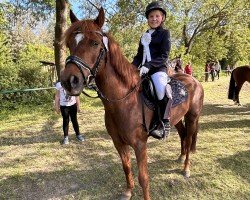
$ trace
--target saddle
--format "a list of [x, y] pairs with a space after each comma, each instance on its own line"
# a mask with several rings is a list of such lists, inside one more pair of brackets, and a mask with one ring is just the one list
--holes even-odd
[[[143, 101], [148, 108], [154, 111], [154, 116], [152, 121], [150, 124], [149, 129], [149, 133], [150, 132], [156, 128], [161, 122], [160, 112], [160, 108], [158, 105], [158, 101], [155, 88], [152, 80], [150, 76], [144, 76], [144, 78], [142, 82], [142, 93], [141, 93]], [[171, 77], [170, 78], [170, 82], [168, 83], [171, 87], [172, 91], [172, 103], [171, 108], [172, 108], [186, 101], [188, 96], [188, 92], [183, 83], [178, 80]]]

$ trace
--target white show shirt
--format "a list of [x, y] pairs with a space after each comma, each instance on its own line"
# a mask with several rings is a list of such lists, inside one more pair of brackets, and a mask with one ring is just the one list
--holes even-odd
[[66, 92], [63, 87], [62, 87], [60, 82], [56, 83], [56, 89], [60, 91], [60, 106], [71, 106], [75, 104], [76, 102], [76, 97], [74, 96], [70, 96], [66, 94]]

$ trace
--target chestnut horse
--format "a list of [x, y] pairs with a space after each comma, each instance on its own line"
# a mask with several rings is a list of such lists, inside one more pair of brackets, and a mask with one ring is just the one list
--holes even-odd
[[250, 66], [246, 66], [248, 65], [244, 66], [241, 66], [234, 69], [231, 74], [230, 82], [228, 92], [228, 99], [232, 99], [237, 105], [241, 105], [239, 99], [239, 93], [244, 83], [247, 81], [250, 83]]
[[[130, 150], [129, 145], [133, 148], [136, 157], [138, 169], [138, 179], [143, 191], [144, 200], [150, 200], [147, 155], [147, 146], [148, 134], [145, 129], [145, 125], [148, 129], [153, 116], [154, 112], [145, 106], [143, 110], [142, 101], [140, 93], [141, 89], [140, 87], [141, 80], [137, 68], [134, 66], [124, 57], [118, 44], [112, 37], [101, 30], [105, 19], [102, 7], [99, 12], [98, 17], [94, 20], [78, 20], [71, 10], [70, 18], [72, 23], [65, 35], [65, 42], [70, 51], [70, 55], [67, 59], [65, 68], [62, 72], [61, 77], [61, 82], [69, 95], [80, 95], [84, 87], [88, 87], [91, 80], [95, 82], [99, 94], [105, 109], [105, 122], [106, 128], [113, 141], [114, 145], [120, 156], [125, 174], [127, 183], [126, 189], [121, 195], [121, 199], [130, 199], [134, 187], [134, 183], [131, 166]], [[185, 74], [176, 74], [172, 77], [179, 80], [185, 85], [188, 92], [188, 97], [186, 101], [171, 109], [171, 125], [176, 127], [180, 136], [181, 142], [181, 152], [179, 160], [184, 161], [184, 176], [190, 177], [190, 152], [196, 151], [196, 141], [198, 129], [198, 121], [203, 104], [204, 91], [200, 83], [194, 78]], [[183, 117], [185, 121], [185, 126], [182, 122]]]

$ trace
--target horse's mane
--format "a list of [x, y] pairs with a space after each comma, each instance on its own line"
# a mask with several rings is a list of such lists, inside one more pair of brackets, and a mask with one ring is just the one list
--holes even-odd
[[138, 81], [138, 76], [137, 68], [130, 63], [129, 62], [125, 57], [119, 45], [115, 40], [111, 34], [107, 34], [109, 41], [109, 48], [110, 54], [109, 59], [110, 57], [110, 63], [113, 67], [116, 73], [116, 74], [120, 79], [127, 87], [131, 87], [136, 85]]
[[[113, 68], [120, 81], [127, 87], [132, 87], [136, 85], [138, 81], [138, 73], [136, 67], [129, 63], [129, 62], [125, 57], [123, 54], [119, 45], [110, 33], [103, 33], [108, 37], [109, 45], [109, 61]], [[85, 37], [92, 38], [94, 37], [93, 31], [98, 31], [102, 32], [100, 27], [99, 27], [95, 24], [93, 20], [82, 20], [74, 23], [68, 28], [63, 37], [63, 41], [67, 46], [67, 44], [73, 31], [80, 31], [84, 33]]]

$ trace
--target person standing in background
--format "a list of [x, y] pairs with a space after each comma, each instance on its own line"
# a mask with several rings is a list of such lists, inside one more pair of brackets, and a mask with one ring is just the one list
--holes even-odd
[[187, 62], [189, 63], [185, 66], [184, 71], [184, 73], [191, 75], [192, 75], [192, 69], [191, 62]]
[[221, 66], [218, 60], [215, 65], [215, 68], [217, 79], [219, 79], [219, 75], [221, 70]]
[[209, 77], [210, 72], [210, 68], [209, 61], [207, 61], [205, 67], [205, 82], [207, 82]]
[[215, 79], [215, 63], [213, 62], [210, 63], [210, 68], [211, 80], [214, 81]]
[[62, 144], [69, 144], [68, 132], [69, 128], [69, 120], [71, 119], [72, 124], [76, 135], [76, 139], [80, 142], [84, 141], [84, 137], [80, 134], [78, 121], [77, 118], [77, 112], [80, 112], [80, 100], [79, 96], [69, 96], [61, 85], [61, 83], [57, 81], [56, 85], [56, 89], [55, 102], [55, 110], [59, 115], [60, 111], [63, 118], [63, 126], [64, 138], [62, 142]]
[[231, 72], [230, 65], [227, 65], [226, 72], [227, 76], [230, 76]]

